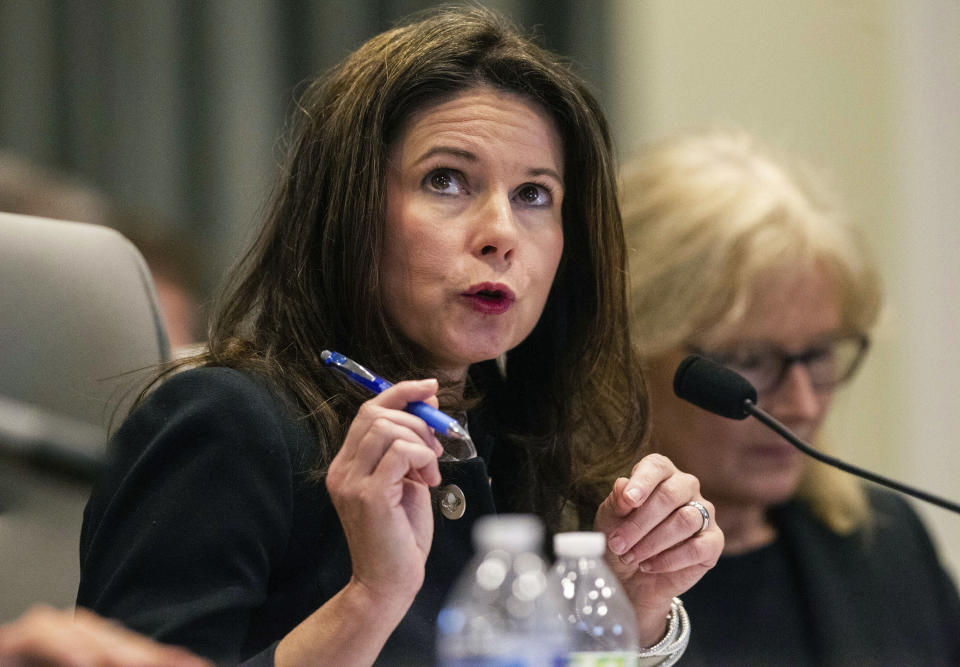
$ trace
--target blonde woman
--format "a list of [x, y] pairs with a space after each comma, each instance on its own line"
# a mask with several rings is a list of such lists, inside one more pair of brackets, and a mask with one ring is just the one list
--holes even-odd
[[960, 664], [960, 600], [917, 516], [899, 496], [862, 485], [853, 477], [809, 459], [755, 420], [734, 421], [707, 413], [673, 396], [672, 377], [680, 361], [693, 351], [722, 362], [746, 376], [759, 391], [759, 405], [804, 438], [815, 443], [835, 391], [853, 375], [868, 349], [868, 334], [878, 315], [881, 298], [877, 276], [855, 235], [815, 184], [764, 150], [753, 138], [735, 130], [683, 135], [650, 147], [624, 168], [622, 180], [623, 214], [630, 255], [632, 337], [649, 374], [652, 447], [700, 479], [703, 493], [714, 501], [726, 542], [720, 562], [684, 600], [700, 623], [684, 660], [692, 664]]

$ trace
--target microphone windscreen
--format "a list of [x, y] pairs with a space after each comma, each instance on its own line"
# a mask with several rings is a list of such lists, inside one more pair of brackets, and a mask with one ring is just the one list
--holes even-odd
[[737, 373], [710, 359], [694, 354], [685, 358], [678, 367], [674, 377], [674, 392], [678, 397], [710, 412], [732, 419], [744, 419], [750, 414], [743, 405], [747, 399], [756, 405], [757, 399], [757, 392], [750, 382]]

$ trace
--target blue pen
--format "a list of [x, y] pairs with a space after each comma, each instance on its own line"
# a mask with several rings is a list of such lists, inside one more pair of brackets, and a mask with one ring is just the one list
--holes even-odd
[[[422, 401], [409, 402], [404, 409], [422, 419], [439, 434], [455, 440], [461, 445], [456, 453], [446, 452], [451, 457], [460, 460], [470, 459], [476, 456], [475, 446], [466, 428], [455, 419]], [[351, 380], [375, 393], [380, 393], [393, 385], [390, 382], [374, 374], [364, 367], [341, 354], [335, 351], [323, 350], [320, 357], [325, 364], [339, 371]]]

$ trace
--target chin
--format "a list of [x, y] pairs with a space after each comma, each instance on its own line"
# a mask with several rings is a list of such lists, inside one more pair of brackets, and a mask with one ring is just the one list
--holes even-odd
[[470, 364], [496, 359], [523, 341], [514, 341], [512, 337], [501, 335], [488, 335], [478, 334], [471, 336], [466, 336], [456, 343], [451, 351], [461, 359]]
[[[457, 369], [468, 369], [471, 365], [495, 359], [505, 352], [506, 348], [493, 348], [471, 346], [459, 347], [447, 350], [442, 356], [434, 354], [433, 359], [438, 368]], [[429, 354], [431, 351], [428, 347], [426, 350]]]
[[767, 478], [752, 485], [752, 502], [766, 506], [770, 506], [782, 504], [795, 495], [799, 484], [799, 475], [791, 475], [776, 479]]

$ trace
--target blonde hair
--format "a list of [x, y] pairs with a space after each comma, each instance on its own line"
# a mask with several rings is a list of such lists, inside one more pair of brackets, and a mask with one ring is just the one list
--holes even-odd
[[[654, 358], [695, 338], [704, 345], [723, 340], [744, 321], [760, 286], [807, 269], [827, 272], [840, 296], [842, 328], [852, 332], [866, 332], [876, 321], [882, 301], [878, 277], [859, 236], [842, 216], [822, 186], [806, 168], [777, 157], [748, 134], [738, 130], [713, 130], [681, 135], [649, 147], [624, 167], [621, 178], [622, 212], [629, 251], [631, 331], [641, 358]], [[797, 493], [833, 531], [848, 532], [865, 522], [868, 515], [864, 492], [852, 477], [821, 465], [809, 465]]]

